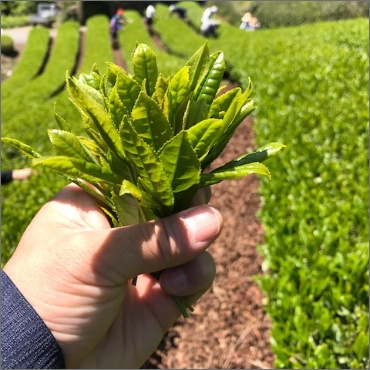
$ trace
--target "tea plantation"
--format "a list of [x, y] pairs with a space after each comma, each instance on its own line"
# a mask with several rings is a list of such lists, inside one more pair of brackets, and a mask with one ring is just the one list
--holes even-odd
[[[224, 22], [219, 29], [219, 38], [207, 40], [211, 51], [224, 50], [227, 61], [228, 76], [245, 89], [250, 76], [253, 84], [253, 98], [257, 106], [253, 116], [257, 146], [272, 141], [282, 141], [286, 146], [283, 152], [268, 164], [273, 177], [270, 181], [261, 179], [260, 194], [263, 205], [259, 215], [265, 230], [265, 243], [259, 247], [265, 259], [264, 274], [259, 283], [266, 297], [266, 308], [273, 322], [271, 344], [276, 356], [275, 368], [369, 368], [368, 308], [369, 298], [368, 249], [368, 67], [368, 19], [355, 19], [295, 27], [245, 32]], [[44, 28], [35, 28], [30, 34], [27, 45], [12, 76], [2, 86], [2, 136], [13, 137], [27, 143], [44, 153], [51, 150], [45, 129], [56, 127], [53, 110], [55, 100], [57, 112], [71, 123], [79, 119], [63, 88], [66, 69], [75, 74], [88, 71], [95, 62], [103, 70], [107, 61], [114, 61], [108, 29], [108, 19], [104, 16], [89, 18], [84, 37], [84, 50], [81, 54], [79, 26], [71, 21], [61, 25], [44, 64], [48, 46], [48, 35]], [[194, 21], [187, 24], [175, 17], [169, 18], [167, 5], [157, 5], [157, 17], [154, 27], [166, 49], [159, 48], [150, 37], [139, 14], [128, 10], [125, 14], [130, 21], [119, 34], [122, 56], [130, 68], [130, 55], [137, 41], [147, 43], [158, 53], [158, 67], [170, 74], [179, 68], [205, 40], [193, 27], [202, 10], [192, 1], [181, 3]], [[38, 168], [38, 175], [25, 182], [15, 182], [2, 187], [2, 265], [11, 256], [25, 228], [42, 204], [66, 184], [64, 179]], [[30, 162], [11, 147], [2, 144], [2, 169], [28, 167]], [[77, 65], [78, 53], [83, 56]]]

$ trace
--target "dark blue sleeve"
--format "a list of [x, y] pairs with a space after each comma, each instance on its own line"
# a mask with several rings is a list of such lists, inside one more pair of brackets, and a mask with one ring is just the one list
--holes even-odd
[[48, 369], [65, 368], [64, 358], [61, 349], [53, 336], [40, 317], [27, 301], [9, 278], [4, 271], [1, 271], [2, 293], [2, 324], [1, 353], [2, 369]]
[[4, 171], [2, 169], [1, 174], [1, 184], [5, 184], [10, 183], [13, 179], [13, 172], [12, 170]]

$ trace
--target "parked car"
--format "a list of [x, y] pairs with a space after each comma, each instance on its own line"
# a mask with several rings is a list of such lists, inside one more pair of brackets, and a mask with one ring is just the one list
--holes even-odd
[[58, 7], [53, 3], [39, 3], [37, 7], [37, 13], [30, 16], [30, 22], [33, 26], [40, 25], [44, 25], [48, 27], [51, 27], [54, 22], [59, 11]]

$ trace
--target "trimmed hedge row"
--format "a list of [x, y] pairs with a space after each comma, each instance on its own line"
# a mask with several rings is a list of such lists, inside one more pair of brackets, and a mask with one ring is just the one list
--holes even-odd
[[36, 27], [31, 30], [28, 37], [26, 45], [12, 74], [9, 78], [2, 83], [1, 87], [2, 99], [6, 98], [12, 94], [17, 92], [19, 88], [23, 87], [24, 83], [36, 77], [41, 70], [48, 51], [49, 41], [49, 31], [43, 27]]
[[46, 99], [58, 92], [64, 86], [65, 80], [65, 71], [74, 69], [77, 59], [79, 48], [79, 26], [77, 22], [70, 21], [63, 24], [59, 27], [55, 43], [52, 48], [50, 57], [42, 74], [36, 78], [26, 83], [13, 95], [3, 99], [2, 104], [7, 108], [3, 110], [3, 122], [7, 125], [11, 125], [11, 122], [19, 115], [23, 115], [25, 121], [30, 120], [30, 109], [36, 108], [39, 104], [40, 100]]
[[[109, 27], [109, 19], [104, 15], [96, 15], [88, 19], [86, 23], [86, 29], [84, 37], [84, 48], [82, 56], [82, 60], [77, 70], [76, 75], [90, 72], [95, 63], [99, 69], [103, 74], [108, 62], [114, 62], [113, 49], [112, 51]], [[60, 115], [68, 121], [71, 127], [73, 127], [80, 122], [80, 114], [70, 101], [66, 90], [63, 90], [56, 98], [56, 109], [59, 115]], [[52, 109], [52, 104], [48, 102], [49, 105]]]
[[[254, 113], [257, 146], [268, 140], [277, 140], [287, 144], [287, 148], [269, 165], [272, 175], [270, 183], [262, 180], [261, 195], [263, 206], [260, 217], [266, 229], [265, 244], [260, 248], [265, 257], [266, 272], [260, 282], [268, 300], [267, 309], [273, 321], [272, 344], [276, 357], [275, 366], [283, 368], [367, 368], [369, 364], [368, 347], [368, 229], [367, 225], [368, 181], [368, 75], [358, 72], [368, 70], [368, 21], [360, 19], [311, 25], [294, 28], [245, 33], [227, 25], [220, 26], [220, 38], [209, 43], [224, 50], [241, 85], [246, 86], [248, 76], [252, 79], [257, 108]], [[226, 40], [238, 39], [238, 49]]]
[[[156, 12], [157, 16], [153, 26], [156, 32], [158, 32], [162, 41], [166, 46], [170, 53], [172, 53], [186, 59], [192, 54], [190, 50], [197, 50], [202, 45], [203, 45], [206, 39], [202, 36], [198, 34], [188, 25], [183, 21], [176, 17], [168, 17], [168, 6], [160, 4], [156, 5]], [[179, 35], [181, 35], [181, 42], [179, 42]]]
[[137, 11], [131, 10], [126, 10], [125, 15], [129, 22], [124, 26], [124, 28], [119, 34], [119, 39], [124, 60], [125, 59], [128, 68], [131, 73], [133, 72], [131, 61], [131, 55], [137, 43], [145, 43], [156, 53], [158, 68], [167, 76], [174, 74], [180, 66], [184, 64], [184, 60], [178, 57], [169, 54], [158, 47], [150, 36], [145, 26], [141, 15]]

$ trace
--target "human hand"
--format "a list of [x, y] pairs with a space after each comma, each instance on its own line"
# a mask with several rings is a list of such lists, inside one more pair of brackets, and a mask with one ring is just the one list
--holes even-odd
[[[212, 257], [205, 251], [217, 237], [222, 227], [222, 218], [218, 211], [208, 206], [198, 206], [163, 219], [125, 227], [111, 228], [107, 219], [94, 198], [75, 185], [69, 185], [43, 206], [26, 230], [14, 254], [3, 269], [43, 320], [58, 342], [64, 354], [66, 366], [72, 368], [139, 368], [157, 347], [164, 334], [181, 314], [172, 295], [183, 296], [192, 304], [210, 287], [215, 275], [215, 267]], [[149, 273], [164, 270], [158, 283]], [[133, 286], [130, 280], [139, 275], [137, 285]]]
[[25, 168], [21, 169], [14, 169], [12, 172], [12, 176], [13, 180], [28, 180], [31, 175], [36, 173], [35, 172], [33, 169], [29, 168]]

